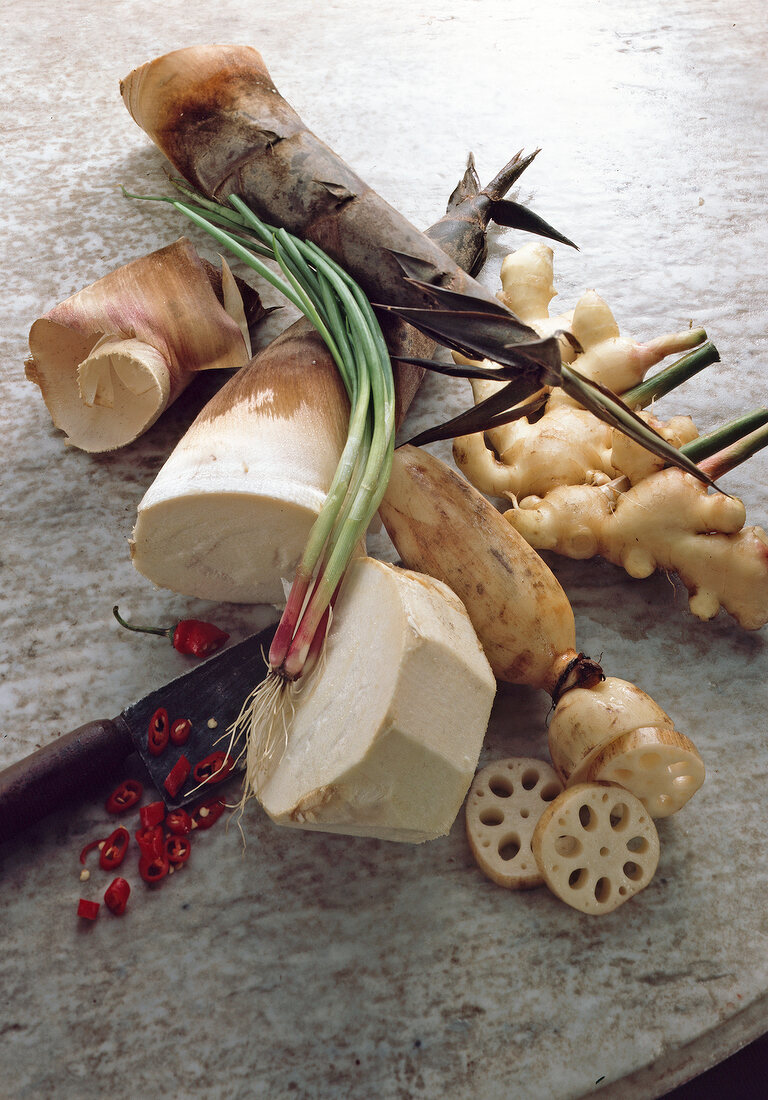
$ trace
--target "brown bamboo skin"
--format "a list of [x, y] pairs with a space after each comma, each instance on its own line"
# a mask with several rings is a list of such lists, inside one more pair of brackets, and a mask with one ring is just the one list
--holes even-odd
[[[319, 139], [314, 136], [276, 90], [259, 53], [250, 47], [215, 45], [175, 50], [134, 70], [121, 83], [121, 93], [131, 115], [188, 182], [211, 197], [223, 201], [231, 192], [240, 195], [260, 216], [318, 244], [344, 266], [374, 300], [393, 304], [424, 305], [421, 293], [404, 281], [394, 251], [405, 253], [424, 262], [436, 282], [494, 301], [493, 295], [465, 273], [477, 271], [484, 260], [491, 202], [504, 196], [526, 163], [518, 153], [485, 188], [480, 188], [472, 161], [452, 196], [445, 216], [422, 234], [371, 189]], [[391, 354], [426, 358], [432, 354], [434, 343], [390, 315], [381, 321]], [[401, 423], [423, 377], [423, 368], [396, 362], [397, 423]]]
[[223, 202], [231, 192], [240, 195], [259, 216], [321, 246], [351, 274], [374, 301], [384, 298], [388, 304], [424, 305], [422, 293], [404, 281], [394, 251], [404, 252], [425, 264], [435, 282], [486, 300], [497, 300], [375, 192], [310, 131], [277, 91], [259, 53], [252, 47], [213, 45], [173, 51], [133, 71], [121, 83], [121, 93], [130, 113], [189, 183], [211, 197]]

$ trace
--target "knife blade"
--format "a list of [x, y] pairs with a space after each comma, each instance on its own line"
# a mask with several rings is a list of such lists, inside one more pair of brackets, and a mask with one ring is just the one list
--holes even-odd
[[[226, 749], [225, 732], [237, 717], [246, 698], [267, 673], [266, 654], [275, 631], [275, 624], [228, 648], [132, 704], [114, 718], [95, 720], [59, 737], [0, 773], [0, 843], [69, 803], [89, 797], [123, 768], [128, 757], [135, 751], [169, 810], [214, 794], [216, 786], [200, 788], [193, 768], [214, 751]], [[160, 707], [164, 709], [171, 724], [177, 719], [187, 719], [191, 725], [187, 741], [179, 746], [169, 743], [159, 756], [148, 752], [148, 726]], [[190, 764], [189, 776], [174, 797], [164, 788], [165, 780], [183, 755]]]

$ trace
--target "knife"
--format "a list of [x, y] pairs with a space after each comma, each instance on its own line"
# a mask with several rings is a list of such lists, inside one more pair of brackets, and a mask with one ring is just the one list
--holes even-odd
[[[194, 767], [216, 750], [227, 751], [226, 729], [235, 721], [247, 696], [267, 674], [266, 654], [275, 631], [276, 624], [228, 648], [126, 708], [115, 718], [92, 721], [58, 738], [0, 773], [0, 843], [69, 803], [89, 797], [107, 781], [119, 774], [130, 754], [137, 752], [149, 776], [169, 810], [215, 794], [216, 785], [200, 788], [200, 780], [194, 776]], [[178, 719], [189, 720], [188, 740], [177, 746], [170, 741], [158, 756], [149, 751], [149, 727], [160, 708], [165, 711], [169, 726]], [[177, 764], [183, 772], [182, 756], [190, 763], [189, 774], [179, 790], [171, 794], [165, 787], [166, 779]]]

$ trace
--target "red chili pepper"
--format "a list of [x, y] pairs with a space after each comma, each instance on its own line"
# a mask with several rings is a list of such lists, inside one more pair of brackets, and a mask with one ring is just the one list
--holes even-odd
[[139, 862], [139, 872], [143, 880], [148, 883], [155, 883], [167, 875], [170, 867], [170, 862], [164, 851], [161, 855], [142, 855]]
[[223, 646], [228, 639], [230, 635], [210, 623], [197, 620], [182, 620], [177, 624], [173, 636], [173, 645], [178, 652], [200, 658], [204, 658], [210, 655]]
[[114, 915], [122, 915], [125, 911], [130, 893], [130, 884], [123, 878], [117, 876], [108, 887], [104, 896], [104, 900], [107, 907]]
[[130, 835], [127, 829], [120, 826], [106, 839], [100, 853], [99, 862], [101, 869], [111, 870], [123, 863], [130, 841]]
[[80, 898], [78, 905], [77, 915], [82, 918], [89, 920], [95, 920], [98, 916], [100, 907], [100, 903]]
[[164, 782], [164, 786], [171, 798], [175, 798], [183, 786], [191, 770], [191, 765], [186, 756], [181, 756], [168, 774]]
[[185, 837], [171, 835], [166, 839], [165, 848], [166, 855], [172, 865], [177, 866], [187, 862], [191, 852], [191, 843], [189, 839]]
[[187, 812], [183, 809], [177, 809], [169, 812], [165, 820], [165, 825], [169, 833], [178, 836], [185, 836], [191, 831], [192, 825], [192, 820]]
[[159, 756], [166, 748], [168, 744], [170, 731], [168, 714], [166, 709], [161, 707], [157, 709], [150, 720], [148, 730], [148, 750], [152, 756]]
[[91, 851], [103, 843], [103, 839], [97, 839], [86, 845], [82, 850], [80, 854], [80, 860], [81, 864], [85, 865], [87, 856]]
[[171, 726], [170, 733], [170, 740], [173, 745], [178, 746], [185, 744], [189, 737], [192, 728], [190, 720], [185, 718], [181, 718], [175, 720]]
[[112, 611], [120, 625], [132, 631], [154, 634], [169, 638], [177, 651], [183, 654], [204, 658], [216, 651], [227, 641], [230, 635], [210, 623], [193, 619], [183, 620], [169, 628], [147, 627], [137, 627], [127, 622], [121, 617], [117, 605]]
[[204, 830], [211, 828], [218, 820], [223, 813], [226, 807], [225, 802], [220, 798], [213, 798], [200, 804], [193, 810], [192, 815], [193, 828]]
[[163, 830], [158, 826], [144, 826], [135, 833], [136, 839], [140, 849], [142, 857], [154, 857], [163, 853]]
[[140, 799], [143, 793], [142, 783], [129, 779], [120, 784], [109, 796], [105, 804], [107, 812], [114, 814], [120, 814], [133, 807]]
[[211, 784], [220, 782], [230, 774], [233, 764], [232, 760], [224, 751], [220, 750], [210, 754], [195, 766], [193, 774], [198, 783], [206, 783]]
[[165, 804], [161, 801], [155, 801], [140, 808], [139, 814], [142, 827], [146, 827], [150, 828], [161, 824], [164, 820], [165, 816]]

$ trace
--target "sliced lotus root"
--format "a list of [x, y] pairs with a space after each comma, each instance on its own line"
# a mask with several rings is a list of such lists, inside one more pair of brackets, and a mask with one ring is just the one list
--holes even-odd
[[545, 762], [530, 758], [510, 758], [491, 763], [476, 774], [466, 803], [466, 825], [469, 845], [482, 872], [498, 885], [511, 889], [524, 889], [541, 885], [543, 878], [531, 851], [531, 839], [537, 822], [548, 805], [562, 790], [562, 783], [550, 765]]
[[582, 783], [566, 789], [544, 811], [535, 829], [532, 840], [532, 850], [547, 886], [560, 898], [574, 908], [588, 914], [604, 914], [612, 911], [648, 885], [654, 875], [659, 859], [658, 834], [649, 813], [634, 795], [619, 786], [605, 783]]
[[580, 782], [609, 781], [623, 786], [640, 800], [653, 818], [667, 817], [679, 810], [702, 785], [705, 777], [704, 763], [694, 745], [687, 737], [671, 729], [640, 728], [621, 735], [596, 749], [578, 767], [568, 781], [568, 788]]

